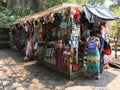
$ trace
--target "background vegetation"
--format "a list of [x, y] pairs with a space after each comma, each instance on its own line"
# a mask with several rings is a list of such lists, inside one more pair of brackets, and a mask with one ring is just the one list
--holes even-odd
[[[35, 12], [39, 12], [40, 10], [48, 8], [55, 5], [59, 4], [63, 2], [72, 2], [80, 4], [80, 5], [89, 4], [104, 6], [104, 4], [106, 0], [44, 0], [44, 2], [41, 0], [34, 0], [34, 2], [33, 2], [30, 0], [18, 0], [13, 2], [13, 0], [1, 0], [0, 3], [0, 26], [1, 24], [5, 24], [11, 22], [12, 22], [21, 17], [32, 14]], [[118, 37], [117, 39], [118, 39], [120, 34], [119, 35], [120, 31], [119, 33], [120, 27], [120, 23], [115, 21], [114, 21], [112, 22], [111, 23], [111, 37]], [[113, 3], [109, 8], [109, 9], [113, 11], [113, 13], [117, 15], [118, 16], [120, 16], [120, 0], [109, 0], [114, 2]], [[42, 8], [43, 9], [38, 9], [38, 8]], [[41, 7], [45, 6], [44, 7], [44, 8]]]
[[[32, 13], [38, 12], [42, 10], [58, 4], [61, 4], [63, 2], [72, 2], [77, 3], [81, 5], [88, 4], [103, 6], [105, 6], [105, 2], [106, 0], [0, 0], [0, 25], [1, 25], [15, 21], [15, 20], [24, 16], [34, 14]], [[120, 42], [119, 39], [120, 41], [120, 20], [118, 21], [112, 21], [111, 24], [110, 33], [111, 31], [111, 37], [113, 38], [113, 42], [115, 42], [115, 45], [114, 45], [117, 51], [117, 45], [118, 47], [117, 43]], [[113, 2], [111, 6], [108, 8], [113, 11], [113, 13], [117, 15], [118, 16], [120, 16], [120, 0], [107, 0], [107, 5], [108, 3], [108, 2], [112, 1]]]
[[[34, 2], [30, 2], [32, 1], [30, 0], [25, 1], [27, 0], [21, 0], [23, 1], [18, 0], [19, 2], [14, 1], [14, 2], [11, 0], [1, 0], [0, 5], [0, 19], [1, 23], [4, 23], [2, 24], [6, 23], [11, 22], [23, 16], [29, 15], [34, 13], [32, 12], [37, 12], [41, 10], [39, 9], [38, 8], [41, 6], [41, 9], [43, 4], [44, 8], [45, 9], [52, 6], [59, 4], [61, 4], [63, 2], [72, 2], [76, 3], [74, 2], [81, 4], [81, 5], [90, 3], [91, 4], [97, 5], [95, 4], [104, 5], [102, 4], [106, 1], [104, 0], [44, 0], [44, 2], [41, 0], [34, 0]], [[33, 9], [35, 6], [37, 7], [34, 9]], [[15, 5], [12, 5], [13, 2]], [[37, 8], [38, 5], [39, 7]], [[20, 4], [17, 4], [18, 3]]]

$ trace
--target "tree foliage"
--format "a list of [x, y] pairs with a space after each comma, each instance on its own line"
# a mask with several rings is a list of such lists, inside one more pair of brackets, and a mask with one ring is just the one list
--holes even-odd
[[0, 4], [0, 20], [1, 22], [0, 23], [3, 24], [11, 22], [17, 19], [17, 18], [21, 18], [20, 17], [32, 14], [34, 12], [31, 10], [31, 6], [28, 4], [23, 7], [24, 6], [18, 6], [20, 5], [15, 6], [12, 8], [11, 9], [6, 7], [2, 6], [2, 4]]
[[[111, 37], [114, 37], [114, 42], [115, 54], [115, 58], [117, 58], [117, 54], [118, 42], [120, 39], [120, 21], [113, 21], [111, 24]], [[116, 3], [109, 8], [115, 13], [113, 14], [116, 14], [118, 16], [120, 16], [120, 2], [117, 2], [117, 0], [115, 1], [118, 3]]]
[[59, 4], [63, 2], [75, 2], [82, 5], [85, 4], [99, 5], [103, 5], [105, 1], [106, 0], [44, 0], [48, 3], [49, 7], [52, 6]]
[[[24, 16], [32, 14], [33, 12], [31, 8], [31, 5], [29, 4], [25, 4], [24, 6], [16, 5], [14, 7], [10, 8], [10, 9], [6, 7], [1, 4], [0, 5], [0, 19], [2, 23], [5, 23], [10, 22], [16, 20], [16, 19], [21, 17]], [[48, 5], [48, 7], [54, 6], [55, 5], [60, 4], [64, 2], [75, 2], [81, 5], [88, 4], [90, 4], [97, 5], [95, 4], [99, 5], [97, 4], [101, 5], [106, 1], [104, 0], [45, 0], [45, 1]]]
[[[119, 33], [120, 27], [120, 22], [118, 21], [112, 21], [111, 24], [111, 35], [112, 37], [116, 37]], [[120, 16], [120, 3], [115, 5], [112, 5], [110, 8], [115, 15]]]

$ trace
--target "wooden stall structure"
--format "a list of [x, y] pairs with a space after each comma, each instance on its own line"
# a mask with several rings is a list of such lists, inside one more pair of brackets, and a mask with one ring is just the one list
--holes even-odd
[[[88, 5], [82, 6], [77, 4], [71, 3], [62, 3], [62, 4], [54, 6], [44, 11], [28, 16], [26, 16], [17, 20], [11, 24], [11, 31], [10, 36], [13, 43], [11, 43], [11, 48], [16, 49], [21, 52], [26, 54], [25, 55], [25, 60], [29, 59], [33, 56], [37, 58], [37, 63], [41, 65], [45, 65], [61, 73], [65, 76], [70, 78], [70, 79], [74, 78], [78, 76], [86, 70], [85, 66], [86, 62], [86, 49], [85, 44], [88, 37], [89, 39], [90, 33], [91, 31], [96, 30], [101, 30], [101, 26], [104, 26], [103, 22], [117, 19], [117, 17], [113, 16], [109, 13], [110, 15], [104, 13], [104, 15], [100, 15], [94, 8], [93, 10], [93, 6], [86, 6]], [[98, 10], [103, 10], [105, 11], [107, 9], [101, 9], [101, 8]], [[96, 12], [92, 12], [92, 10], [94, 11]]]

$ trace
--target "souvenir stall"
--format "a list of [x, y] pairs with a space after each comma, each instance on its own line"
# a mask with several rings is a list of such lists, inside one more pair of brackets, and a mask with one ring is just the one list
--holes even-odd
[[58, 71], [63, 73], [67, 75], [65, 76], [71, 77], [71, 75], [80, 70], [83, 66], [83, 62], [79, 61], [78, 52], [79, 43], [80, 39], [80, 20], [82, 13], [82, 8], [80, 5], [71, 3], [64, 3], [50, 8], [44, 11], [39, 13], [35, 13], [34, 15], [24, 17], [15, 21], [11, 26], [11, 30], [10, 34], [11, 40], [11, 47], [16, 50], [24, 52], [25, 56], [24, 60], [31, 58], [33, 56], [37, 56], [37, 63], [39, 64], [41, 63], [57, 70]]
[[66, 77], [70, 77], [71, 78], [81, 74], [76, 74], [80, 72], [83, 66], [83, 60], [80, 61], [78, 54], [78, 50], [81, 33], [80, 35], [80, 20], [82, 12], [82, 8], [80, 5], [68, 3], [64, 3], [62, 4], [48, 9], [49, 13], [41, 17], [39, 15], [37, 16], [39, 21], [38, 21], [42, 27], [41, 34], [39, 31], [39, 35], [41, 35], [41, 40], [38, 44], [37, 53], [39, 53], [37, 62], [40, 63], [41, 63], [54, 69], [62, 73], [63, 75], [64, 73]]
[[[32, 56], [36, 56], [37, 58], [37, 62], [38, 64], [42, 64], [52, 68], [60, 72], [66, 76], [67, 77], [73, 78], [79, 76], [82, 71], [86, 72], [84, 70], [86, 59], [86, 47], [85, 47], [87, 39], [89, 38], [90, 34], [91, 31], [96, 30], [101, 30], [101, 26], [105, 26], [104, 21], [109, 20], [115, 20], [117, 17], [114, 16], [109, 12], [110, 15], [104, 13], [103, 17], [91, 6], [86, 5], [82, 7], [80, 5], [71, 3], [64, 3], [50, 8], [44, 11], [39, 13], [35, 13], [34, 15], [23, 17], [22, 19], [18, 19], [12, 26], [11, 24], [11, 30], [10, 34], [11, 38], [11, 46], [25, 52], [25, 59], [27, 59], [31, 57]], [[106, 11], [105, 10], [104, 7], [102, 10]], [[100, 12], [102, 12], [100, 7]], [[109, 16], [112, 15], [111, 17]]]

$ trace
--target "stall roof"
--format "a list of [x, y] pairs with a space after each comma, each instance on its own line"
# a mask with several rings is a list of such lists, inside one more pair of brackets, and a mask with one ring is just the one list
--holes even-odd
[[89, 22], [93, 23], [97, 22], [101, 22], [106, 21], [115, 20], [119, 19], [119, 17], [114, 15], [109, 9], [103, 7], [99, 7], [91, 5], [84, 5], [84, 8], [83, 6], [85, 14]]
[[109, 9], [103, 7], [99, 7], [91, 5], [84, 5], [83, 7], [80, 5], [76, 3], [68, 3], [64, 2], [64, 3], [54, 6], [43, 11], [36, 13], [32, 15], [21, 17], [23, 18], [18, 19], [10, 25], [13, 25], [17, 23], [23, 22], [24, 21], [33, 19], [37, 19], [43, 16], [47, 15], [52, 12], [56, 12], [65, 8], [70, 7], [74, 7], [72, 8], [77, 7], [78, 7], [78, 8], [81, 12], [82, 10], [83, 9], [87, 18], [90, 23], [100, 22], [114, 20], [118, 19], [120, 17], [118, 17], [113, 14], [112, 13]]
[[65, 8], [70, 7], [78, 7], [79, 10], [82, 10], [82, 6], [78, 5], [80, 4], [74, 3], [63, 3], [58, 5], [57, 5], [47, 9], [38, 13], [36, 13], [32, 15], [26, 16], [22, 18], [16, 20], [15, 22], [21, 22], [27, 20], [36, 19], [40, 17], [44, 16], [50, 13], [51, 12], [56, 12]]

